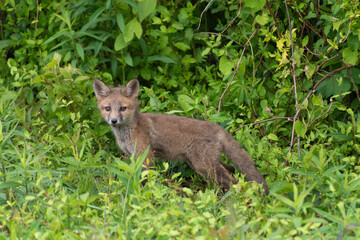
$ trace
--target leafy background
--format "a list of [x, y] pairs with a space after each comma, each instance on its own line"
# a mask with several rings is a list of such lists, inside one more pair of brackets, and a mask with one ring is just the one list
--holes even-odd
[[[0, 162], [0, 239], [13, 239], [110, 239], [170, 239], [252, 239], [257, 238], [284, 239], [358, 239], [360, 234], [359, 176], [359, 103], [360, 69], [359, 65], [360, 33], [360, 1], [303, 1], [253, 0], [233, 1], [217, 0], [203, 1], [109, 0], [105, 1], [85, 0], [56, 1], [2, 0], [0, 4]], [[142, 85], [140, 97], [142, 111], [182, 115], [219, 123], [236, 138], [250, 154], [259, 170], [266, 178], [271, 191], [269, 197], [259, 196], [256, 185], [238, 176], [240, 183], [224, 194], [215, 186], [198, 176], [185, 163], [170, 163], [159, 161], [153, 171], [140, 173], [142, 159], [125, 158], [116, 145], [109, 127], [100, 118], [92, 88], [92, 80], [96, 76], [111, 85], [121, 85], [136, 77]], [[141, 187], [138, 181], [145, 174], [148, 178], [147, 186]]]

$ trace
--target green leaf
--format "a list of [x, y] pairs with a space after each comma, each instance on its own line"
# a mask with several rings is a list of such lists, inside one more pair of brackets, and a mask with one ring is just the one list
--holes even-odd
[[55, 157], [57, 160], [68, 164], [71, 166], [76, 167], [81, 167], [82, 164], [73, 157]]
[[119, 51], [126, 47], [128, 45], [125, 41], [124, 39], [124, 35], [123, 34], [119, 34], [121, 35], [118, 35], [115, 41], [114, 47], [115, 51]]
[[151, 78], [151, 72], [149, 68], [141, 68], [140, 71], [141, 77], [145, 79], [146, 80], [150, 80]]
[[347, 111], [347, 113], [353, 117], [354, 117], [354, 111], [351, 109], [349, 108], [345, 111]]
[[134, 18], [127, 24], [126, 25], [125, 30], [124, 39], [126, 43], [130, 42], [133, 38], [134, 34], [138, 39], [141, 37], [142, 33], [142, 27], [141, 25], [136, 18]]
[[174, 60], [169, 57], [165, 56], [153, 55], [155, 56], [151, 56], [147, 58], [147, 62], [160, 61], [166, 63], [177, 63]]
[[211, 49], [212, 48], [208, 47], [200, 54], [203, 56], [207, 55], [211, 50]]
[[109, 9], [111, 5], [111, 0], [107, 0], [106, 3], [106, 9]]
[[183, 190], [182, 191], [188, 195], [189, 196], [193, 196], [194, 195], [193, 191], [189, 188], [185, 187], [181, 189]]
[[64, 29], [63, 29], [58, 32], [52, 36], [43, 43], [40, 45], [43, 46], [53, 41], [59, 37], [67, 33], [68, 33], [68, 29], [66, 28]]
[[320, 209], [315, 208], [311, 208], [315, 211], [321, 216], [333, 222], [340, 223], [343, 221], [342, 219], [335, 215], [333, 215], [328, 212], [324, 211]]
[[120, 1], [124, 2], [128, 4], [138, 11], [138, 12], [142, 10], [140, 8], [134, 1], [130, 0], [122, 0]]
[[334, 21], [333, 24], [333, 30], [334, 30], [338, 31], [340, 26], [342, 22], [343, 21]]
[[296, 106], [295, 104], [296, 108], [303, 110], [307, 109], [306, 108], [304, 105], [300, 104], [296, 104]]
[[267, 23], [269, 19], [266, 15], [262, 16], [263, 15], [257, 15], [255, 19], [255, 21], [261, 25], [263, 25], [267, 24]]
[[358, 57], [358, 53], [357, 50], [351, 50], [350, 48], [346, 48], [343, 50], [343, 54], [344, 62], [352, 65], [355, 65]]
[[4, 48], [6, 48], [15, 43], [15, 41], [11, 40], [0, 40], [0, 50]]
[[15, 187], [17, 187], [22, 186], [22, 185], [16, 182], [10, 181], [6, 182], [4, 182], [0, 184], [0, 189]]
[[193, 109], [193, 106], [190, 105], [193, 105], [195, 103], [193, 99], [186, 95], [179, 95], [178, 97], [178, 101], [180, 105], [183, 109], [184, 111], [188, 111]]
[[231, 62], [226, 56], [222, 56], [220, 59], [219, 65], [219, 69], [225, 76], [231, 74], [233, 66], [232, 60]]
[[317, 88], [318, 91], [326, 98], [333, 96], [334, 98], [339, 96], [341, 93], [341, 96], [343, 96], [351, 89], [352, 85], [349, 79], [348, 78], [342, 79], [340, 87], [339, 84], [332, 78], [327, 78], [322, 83], [321, 82]]
[[119, 159], [116, 159], [116, 161], [117, 165], [113, 166], [116, 167], [128, 173], [131, 173], [132, 169], [130, 165]]
[[80, 198], [83, 203], [86, 203], [89, 196], [89, 192], [87, 192], [85, 193], [80, 195]]
[[184, 25], [178, 22], [174, 22], [172, 25], [172, 27], [176, 29], [177, 30], [183, 30], [184, 29]]
[[133, 66], [133, 60], [129, 52], [127, 52], [124, 57], [124, 60], [127, 65], [132, 66]]
[[138, 4], [140, 8], [139, 15], [140, 22], [141, 22], [148, 16], [155, 11], [157, 2], [157, 0], [144, 0], [140, 2]]
[[210, 116], [209, 121], [214, 122], [222, 123], [221, 122], [232, 120], [231, 119], [231, 117], [227, 114], [223, 112], [219, 112], [221, 113], [216, 113]]
[[308, 44], [309, 38], [307, 34], [303, 39], [302, 42], [302, 46], [306, 46]]
[[[110, 172], [117, 175], [118, 176], [123, 179], [129, 178], [128, 177], [128, 176], [125, 172], [121, 171], [118, 169], [112, 166], [105, 166], [109, 171]], [[131, 169], [129, 166], [129, 171], [131, 171]]]
[[312, 98], [312, 102], [314, 105], [323, 107], [324, 105], [321, 95], [321, 94], [317, 96], [313, 94]]
[[241, 62], [239, 68], [239, 72], [241, 75], [245, 75], [246, 67], [246, 63], [245, 62]]
[[105, 9], [105, 7], [100, 7], [102, 8], [97, 9], [90, 17], [88, 21], [81, 29], [81, 31], [85, 31], [84, 32], [89, 28], [93, 26], [98, 20], [98, 19], [101, 14]]
[[244, 3], [245, 7], [247, 7], [251, 8], [253, 13], [254, 13], [260, 10], [265, 6], [266, 0], [245, 0]]
[[189, 45], [182, 42], [178, 42], [174, 43], [174, 46], [179, 49], [183, 51], [186, 51], [190, 49], [190, 46]]
[[278, 137], [274, 134], [269, 134], [268, 137], [268, 139], [275, 141], [278, 141]]
[[304, 137], [307, 130], [306, 126], [302, 121], [298, 120], [295, 123], [295, 129], [296, 133], [302, 137]]
[[123, 34], [125, 33], [125, 24], [123, 16], [121, 13], [118, 13], [117, 16], [117, 23], [120, 29]]
[[303, 102], [303, 104], [302, 104], [305, 108], [306, 110], [308, 106], [308, 99], [306, 98]]
[[76, 43], [76, 50], [79, 56], [80, 56], [83, 61], [84, 59], [84, 50], [80, 43]]
[[36, 199], [36, 197], [35, 196], [31, 196], [29, 195], [25, 197], [26, 202], [27, 201], [31, 201]]
[[1, 101], [4, 102], [8, 101], [9, 100], [16, 100], [17, 96], [18, 98], [18, 93], [14, 91], [4, 91], [6, 92], [2, 92], [0, 98]]
[[0, 120], [0, 144], [3, 139], [3, 135], [2, 124]]

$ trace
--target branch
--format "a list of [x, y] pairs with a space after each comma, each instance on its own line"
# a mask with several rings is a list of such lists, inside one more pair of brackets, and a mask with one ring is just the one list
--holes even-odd
[[344, 66], [345, 66], [347, 71], [349, 75], [350, 81], [352, 82], [354, 89], [356, 93], [357, 98], [360, 104], [360, 97], [359, 93], [358, 88], [356, 85], [352, 76], [352, 72], [350, 70], [348, 66], [347, 68], [347, 66], [342, 59], [337, 53], [335, 56], [338, 57], [339, 61], [341, 61]]
[[303, 104], [305, 100], [308, 99], [320, 84], [322, 82], [328, 77], [332, 75], [337, 72], [338, 72], [347, 68], [351, 68], [355, 66], [353, 65], [349, 66], [347, 66], [336, 69], [326, 74], [323, 78], [319, 80], [320, 81], [316, 83], [310, 92], [306, 97], [303, 102]]
[[35, 24], [35, 30], [37, 30], [37, 27], [39, 19], [39, 10], [40, 12], [39, 0], [36, 1], [37, 7], [36, 19]]
[[308, 128], [315, 122], [319, 119], [321, 118], [327, 114], [328, 114], [331, 109], [332, 105], [333, 105], [333, 101], [331, 97], [330, 99], [330, 105], [326, 112], [313, 120], [307, 127]]
[[[331, 97], [330, 99], [330, 105], [326, 112], [324, 113], [320, 116], [314, 119], [307, 127], [308, 128], [318, 120], [330, 112], [331, 108], [333, 104], [333, 101]], [[296, 140], [297, 141], [301, 140], [300, 139], [300, 136], [298, 136]]]
[[[175, 42], [191, 37], [189, 36], [194, 36], [203, 34], [207, 34], [212, 35], [212, 34], [216, 36], [220, 35], [220, 33], [212, 32], [197, 32], [199, 33], [194, 33], [190, 35], [183, 37], [175, 39], [174, 42]], [[230, 40], [239, 45], [243, 45], [241, 43], [226, 35], [221, 35], [221, 36]], [[204, 40], [204, 38], [202, 38], [198, 37], [198, 39]]]
[[[351, 68], [355, 66], [352, 65], [347, 67], [342, 67], [338, 69], [336, 69], [326, 74], [323, 78], [318, 81], [310, 91], [303, 101], [302, 103], [303, 105], [305, 101], [308, 100], [309, 97], [315, 92], [317, 87], [327, 78], [335, 73], [345, 69], [347, 68]], [[294, 115], [294, 120], [296, 117], [296, 120], [299, 114], [300, 110], [301, 109], [298, 109], [295, 116]]]
[[326, 38], [320, 35], [312, 25], [306, 21], [300, 13], [301, 12], [296, 11], [297, 13], [306, 25], [317, 35], [323, 40], [324, 40], [324, 42], [328, 44], [328, 42]]
[[243, 128], [243, 127], [259, 124], [266, 122], [271, 121], [282, 119], [285, 119], [289, 121], [293, 121], [293, 117], [273, 117], [275, 118], [267, 119], [263, 120], [248, 124], [244, 125], [242, 125], [238, 128], [231, 132], [232, 133], [233, 133]]
[[218, 108], [218, 112], [220, 112], [222, 101], [224, 96], [231, 84], [234, 78], [238, 71], [240, 64], [241, 61], [247, 46], [250, 41], [259, 29], [261, 27], [260, 24], [252, 34], [245, 44], [239, 60], [237, 64], [237, 66], [235, 70], [231, 79], [226, 88], [222, 94], [220, 98]]
[[[305, 98], [302, 103], [303, 104], [316, 90], [316, 89], [320, 84], [322, 82], [327, 78], [335, 73], [345, 69], [348, 68], [354, 67], [354, 65], [351, 66], [345, 67], [343, 67], [339, 68], [332, 71], [327, 74], [315, 84], [315, 85], [309, 93]], [[294, 124], [296, 120], [297, 119], [300, 112], [300, 109], [297, 109], [295, 116], [293, 118]], [[293, 146], [293, 143], [290, 147], [291, 150]], [[313, 124], [312, 122], [311, 124]]]
[[241, 0], [239, 2], [239, 9], [237, 15], [233, 18], [229, 24], [221, 33], [221, 34], [225, 32], [232, 24], [239, 15], [241, 11]]
[[206, 10], [207, 12], [207, 10], [210, 6], [214, 0], [211, 0], [207, 5], [203, 11], [202, 12], [200, 16], [199, 24], [197, 28], [195, 29], [198, 30], [199, 30], [201, 23], [203, 14], [204, 14]]
[[[286, 0], [284, 0], [286, 10], [288, 19], [289, 28], [291, 44], [291, 49], [292, 57], [291, 55], [292, 63], [292, 72], [294, 88], [295, 98], [295, 103], [297, 106], [298, 102], [297, 89], [297, 85], [295, 71], [294, 49], [294, 48], [292, 36], [292, 32], [291, 21]], [[297, 118], [297, 114], [295, 119], [295, 117], [294, 116], [293, 122], [293, 126], [292, 130], [291, 141], [290, 146], [294, 145], [293, 144], [295, 132], [295, 122]], [[300, 142], [298, 142], [298, 154], [300, 157]], [[296, 111], [300, 110], [297, 107], [296, 106]], [[291, 152], [292, 149], [291, 146], [289, 151]]]
[[278, 36], [280, 37], [282, 36], [279, 29], [279, 25], [277, 21], [276, 17], [270, 6], [268, 1], [266, 0], [266, 6], [268, 9], [274, 20], [275, 25], [277, 30]]
[[349, 23], [348, 33], [347, 33], [346, 37], [342, 40], [339, 42], [341, 43], [345, 42], [349, 35], [350, 34], [351, 26], [352, 18], [354, 17], [351, 17]]
[[327, 62], [337, 57], [336, 55], [330, 58], [326, 58], [320, 65], [319, 64], [315, 71], [314, 74], [313, 78], [316, 79], [318, 73], [321, 67]]

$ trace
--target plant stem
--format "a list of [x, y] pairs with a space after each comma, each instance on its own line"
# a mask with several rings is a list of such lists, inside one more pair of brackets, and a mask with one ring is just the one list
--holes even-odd
[[[292, 64], [292, 71], [294, 90], [295, 102], [296, 106], [298, 105], [297, 86], [295, 71], [294, 51], [293, 41], [292, 36], [292, 32], [291, 21], [286, 0], [284, 0], [287, 16], [288, 18], [289, 30], [291, 45], [291, 50], [292, 56], [291, 54]], [[289, 152], [293, 151], [292, 150], [292, 147], [294, 143], [295, 129], [295, 123], [298, 117], [298, 114], [294, 117], [293, 121], [293, 125], [291, 139], [290, 147]], [[300, 141], [298, 141], [298, 154], [300, 157]], [[300, 111], [299, 110], [297, 106], [296, 108], [296, 112]]]
[[250, 41], [259, 29], [261, 26], [259, 25], [252, 34], [245, 44], [239, 60], [237, 64], [237, 66], [233, 74], [231, 79], [226, 88], [222, 94], [220, 98], [218, 108], [218, 112], [220, 112], [223, 98], [224, 96], [231, 84], [234, 79], [234, 78], [238, 71], [240, 64], [241, 61], [247, 46]]

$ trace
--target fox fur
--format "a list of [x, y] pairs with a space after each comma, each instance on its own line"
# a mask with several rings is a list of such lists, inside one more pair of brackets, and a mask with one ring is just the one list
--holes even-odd
[[229, 189], [231, 185], [237, 182], [233, 175], [235, 169], [231, 166], [221, 162], [221, 153], [224, 152], [238, 170], [243, 174], [247, 180], [256, 182], [262, 184], [265, 194], [269, 194], [269, 190], [265, 180], [256, 168], [250, 156], [229, 133], [215, 123], [177, 116], [139, 112], [138, 103], [139, 83], [137, 79], [133, 79], [123, 88], [111, 88], [98, 79], [94, 79], [93, 86], [98, 103], [98, 107], [102, 116], [112, 129], [118, 145], [125, 154], [132, 155], [136, 145], [136, 156], [143, 152], [149, 147], [147, 158], [148, 160], [144, 162], [144, 168], [147, 169], [153, 166], [155, 158], [160, 158], [175, 161], [186, 161], [197, 173], [206, 178], [221, 185], [225, 190]]

